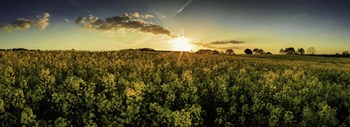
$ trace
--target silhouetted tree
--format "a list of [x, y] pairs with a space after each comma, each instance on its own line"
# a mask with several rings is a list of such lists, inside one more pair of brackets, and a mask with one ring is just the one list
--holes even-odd
[[345, 51], [341, 53], [343, 54], [341, 55], [348, 56], [350, 55], [350, 52], [349, 51]]
[[300, 55], [304, 55], [305, 54], [305, 50], [303, 48], [299, 48], [298, 51], [298, 52]]
[[225, 53], [230, 55], [234, 54], [234, 51], [231, 49], [227, 49]]
[[247, 54], [253, 54], [252, 50], [248, 48], [246, 49], [245, 49], [244, 53]]
[[212, 50], [205, 49], [201, 49], [199, 50], [195, 53], [200, 54], [208, 54], [209, 50], [210, 51]]
[[263, 49], [255, 48], [254, 50], [253, 48], [253, 53], [256, 54], [265, 54], [265, 51]]
[[258, 54], [265, 54], [265, 51], [263, 49], [259, 49], [258, 52]]
[[307, 53], [310, 54], [316, 54], [316, 49], [314, 47], [310, 47], [307, 49]]
[[283, 51], [285, 51], [285, 54], [290, 55], [294, 55], [295, 53], [295, 49], [292, 47], [288, 47], [290, 48], [287, 48]]
[[141, 48], [136, 50], [149, 52], [154, 52], [155, 50], [151, 48]]
[[29, 49], [21, 48], [13, 48], [12, 51], [27, 51]]
[[253, 48], [253, 53], [256, 54], [260, 51], [258, 50], [260, 49], [256, 48], [254, 50]]
[[213, 54], [220, 54], [220, 52], [216, 50], [214, 50], [210, 53]]
[[216, 50], [205, 49], [201, 49], [196, 52], [198, 54], [220, 54], [220, 52]]
[[271, 52], [267, 52], [266, 54], [273, 54]]
[[280, 49], [279, 53], [281, 54], [285, 54], [285, 50], [284, 49]]

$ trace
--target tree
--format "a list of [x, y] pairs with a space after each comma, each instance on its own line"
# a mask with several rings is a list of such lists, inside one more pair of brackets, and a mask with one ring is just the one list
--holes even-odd
[[253, 53], [256, 54], [265, 54], [265, 51], [263, 49], [255, 48], [254, 50], [253, 48]]
[[253, 53], [256, 54], [258, 54], [259, 50], [260, 49], [256, 48], [254, 50], [253, 48]]
[[234, 51], [231, 49], [227, 49], [225, 53], [230, 55], [234, 54]]
[[260, 54], [265, 54], [265, 51], [263, 49], [259, 49], [258, 52]]
[[216, 50], [205, 49], [201, 49], [197, 51], [196, 54], [220, 54], [220, 52]]
[[27, 51], [29, 49], [21, 48], [13, 48], [12, 51]]
[[299, 48], [298, 51], [298, 52], [300, 55], [304, 55], [305, 54], [305, 50], [303, 48]]
[[210, 54], [208, 53], [212, 50], [206, 49], [201, 49], [196, 52], [198, 54]]
[[151, 48], [141, 48], [137, 50], [141, 51], [150, 52], [154, 52], [155, 50]]
[[245, 49], [244, 53], [250, 55], [248, 54], [253, 54], [252, 50], [248, 48], [246, 49]]
[[341, 53], [343, 54], [341, 55], [348, 56], [350, 55], [350, 52], [349, 51], [345, 51]]
[[283, 51], [285, 51], [285, 54], [290, 55], [294, 55], [295, 53], [295, 49], [292, 47], [288, 47], [290, 48], [287, 48]]
[[220, 52], [216, 50], [212, 50], [211, 53], [212, 54], [220, 54]]
[[307, 53], [310, 54], [316, 54], [316, 49], [314, 47], [310, 47], [307, 49]]
[[284, 49], [280, 49], [279, 53], [281, 54], [285, 54], [285, 50]]

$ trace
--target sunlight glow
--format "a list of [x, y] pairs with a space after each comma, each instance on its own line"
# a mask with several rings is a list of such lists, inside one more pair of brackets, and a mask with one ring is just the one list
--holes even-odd
[[173, 50], [180, 51], [191, 51], [193, 48], [191, 44], [190, 43], [191, 40], [189, 38], [182, 36], [180, 37], [179, 37], [172, 39], [171, 43], [173, 44]]

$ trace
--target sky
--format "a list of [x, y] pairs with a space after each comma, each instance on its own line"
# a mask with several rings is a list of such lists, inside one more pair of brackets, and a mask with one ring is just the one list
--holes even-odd
[[247, 48], [253, 49], [258, 48], [277, 54], [281, 48], [293, 47], [306, 49], [313, 46], [319, 54], [332, 54], [350, 50], [350, 1], [346, 0], [98, 0], [37, 0], [33, 1], [25, 0], [0, 0], [0, 49], [15, 48], [20, 48], [50, 50], [67, 50], [71, 49], [82, 50], [115, 50], [135, 48], [152, 48], [158, 50], [178, 50], [195, 51], [199, 49], [210, 49], [221, 50], [232, 49], [237, 53], [242, 53]]

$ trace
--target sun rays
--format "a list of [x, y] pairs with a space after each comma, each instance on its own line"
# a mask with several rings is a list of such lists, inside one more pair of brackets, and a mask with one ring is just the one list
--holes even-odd
[[181, 36], [176, 38], [175, 38], [171, 40], [171, 42], [173, 45], [173, 50], [178, 51], [190, 51], [194, 48], [193, 47], [190, 43], [191, 39], [183, 36]]

